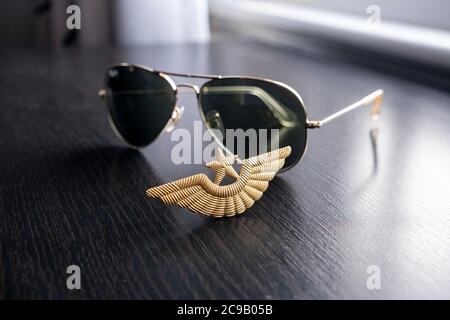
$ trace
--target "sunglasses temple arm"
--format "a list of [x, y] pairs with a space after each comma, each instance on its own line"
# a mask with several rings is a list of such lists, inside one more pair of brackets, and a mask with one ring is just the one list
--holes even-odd
[[379, 115], [383, 94], [383, 90], [379, 89], [370, 94], [356, 102], [348, 106], [337, 112], [330, 115], [322, 120], [314, 121], [307, 121], [307, 128], [319, 128], [325, 124], [355, 109], [372, 104], [373, 103], [371, 111], [371, 119], [377, 119]]

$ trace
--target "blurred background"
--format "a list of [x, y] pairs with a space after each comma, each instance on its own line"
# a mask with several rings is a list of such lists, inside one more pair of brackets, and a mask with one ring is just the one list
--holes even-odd
[[[145, 46], [157, 44], [190, 43], [201, 43], [223, 39], [250, 39], [280, 46], [292, 47], [315, 54], [319, 52], [326, 54], [330, 52], [366, 56], [381, 60], [388, 58], [390, 62], [431, 67], [440, 72], [450, 70], [450, 2], [445, 0], [355, 0], [289, 0], [279, 1], [261, 0], [241, 1], [219, 0], [172, 0], [168, 1], [146, 0], [80, 0], [76, 1], [62, 0], [22, 0], [16, 1], [0, 0], [0, 47], [94, 47], [117, 46]], [[70, 30], [65, 26], [69, 15], [65, 10], [73, 3], [81, 8], [81, 29]]]

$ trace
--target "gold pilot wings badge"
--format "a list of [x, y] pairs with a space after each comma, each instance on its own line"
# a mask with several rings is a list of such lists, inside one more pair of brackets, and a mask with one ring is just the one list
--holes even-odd
[[[204, 174], [198, 174], [151, 188], [146, 191], [147, 195], [152, 198], [158, 198], [165, 204], [174, 204], [180, 207], [186, 208], [194, 212], [216, 217], [229, 217], [242, 213], [253, 205], [255, 201], [261, 198], [269, 183], [280, 169], [284, 166], [285, 160], [291, 153], [291, 147], [287, 146], [279, 149], [240, 161], [241, 166], [239, 175], [232, 166], [237, 159], [237, 156], [225, 156], [220, 148], [216, 149], [216, 160], [205, 165], [217, 172], [214, 183]], [[234, 182], [228, 185], [219, 185], [225, 176], [235, 178]]]

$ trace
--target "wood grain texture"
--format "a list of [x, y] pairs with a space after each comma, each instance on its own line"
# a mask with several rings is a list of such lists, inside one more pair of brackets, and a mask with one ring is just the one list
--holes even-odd
[[[307, 57], [254, 44], [219, 44], [207, 46], [164, 46], [138, 50], [53, 51], [1, 50], [0, 73], [0, 297], [8, 299], [23, 298], [49, 299], [134, 298], [142, 299], [197, 298], [309, 299], [314, 298], [450, 298], [450, 125], [450, 96], [447, 89], [430, 87], [423, 83], [396, 76], [389, 70], [366, 69], [357, 63]], [[146, 188], [203, 171], [202, 165], [175, 166], [169, 162], [172, 143], [169, 133], [162, 135], [154, 144], [140, 151], [129, 150], [115, 137], [108, 124], [106, 110], [95, 94], [102, 84], [104, 70], [112, 63], [120, 60], [174, 71], [253, 75], [283, 81], [297, 89], [304, 99], [311, 120], [320, 119], [378, 88], [386, 90], [379, 122], [370, 122], [368, 110], [358, 111], [309, 134], [309, 145], [303, 161], [293, 169], [274, 179], [262, 198], [245, 215], [231, 219], [218, 220], [197, 215], [150, 200], [145, 195]], [[199, 119], [194, 97], [187, 93], [179, 98], [187, 110], [178, 126], [193, 130], [192, 120]], [[74, 263], [81, 267], [82, 290], [69, 291], [66, 287], [66, 267]], [[368, 265], [378, 265], [381, 270], [381, 290], [367, 290]], [[373, 148], [369, 131], [376, 127], [378, 131], [377, 146]]]

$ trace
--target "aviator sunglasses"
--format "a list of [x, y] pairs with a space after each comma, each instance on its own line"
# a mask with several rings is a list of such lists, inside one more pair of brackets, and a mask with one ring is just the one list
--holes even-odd
[[[293, 167], [301, 160], [307, 146], [307, 130], [319, 128], [346, 113], [360, 107], [373, 104], [370, 115], [377, 119], [384, 90], [379, 89], [356, 102], [321, 120], [308, 120], [303, 101], [296, 91], [284, 83], [267, 79], [252, 77], [176, 73], [155, 70], [137, 65], [119, 64], [107, 69], [105, 80], [105, 87], [99, 91], [99, 95], [106, 100], [111, 124], [116, 134], [132, 147], [140, 148], [151, 144], [162, 132], [172, 130], [181, 117], [184, 110], [177, 106], [177, 96], [181, 88], [191, 89], [196, 96], [200, 115], [207, 128], [223, 131], [228, 129], [239, 130], [255, 129], [259, 134], [260, 129], [275, 129], [278, 148], [290, 146], [292, 151], [281, 171], [285, 171]], [[189, 83], [176, 84], [169, 76], [206, 79], [205, 83], [200, 87]], [[227, 147], [226, 134], [219, 143]], [[271, 136], [266, 133], [264, 137], [270, 145]], [[236, 150], [227, 150], [231, 154], [236, 154]]]

